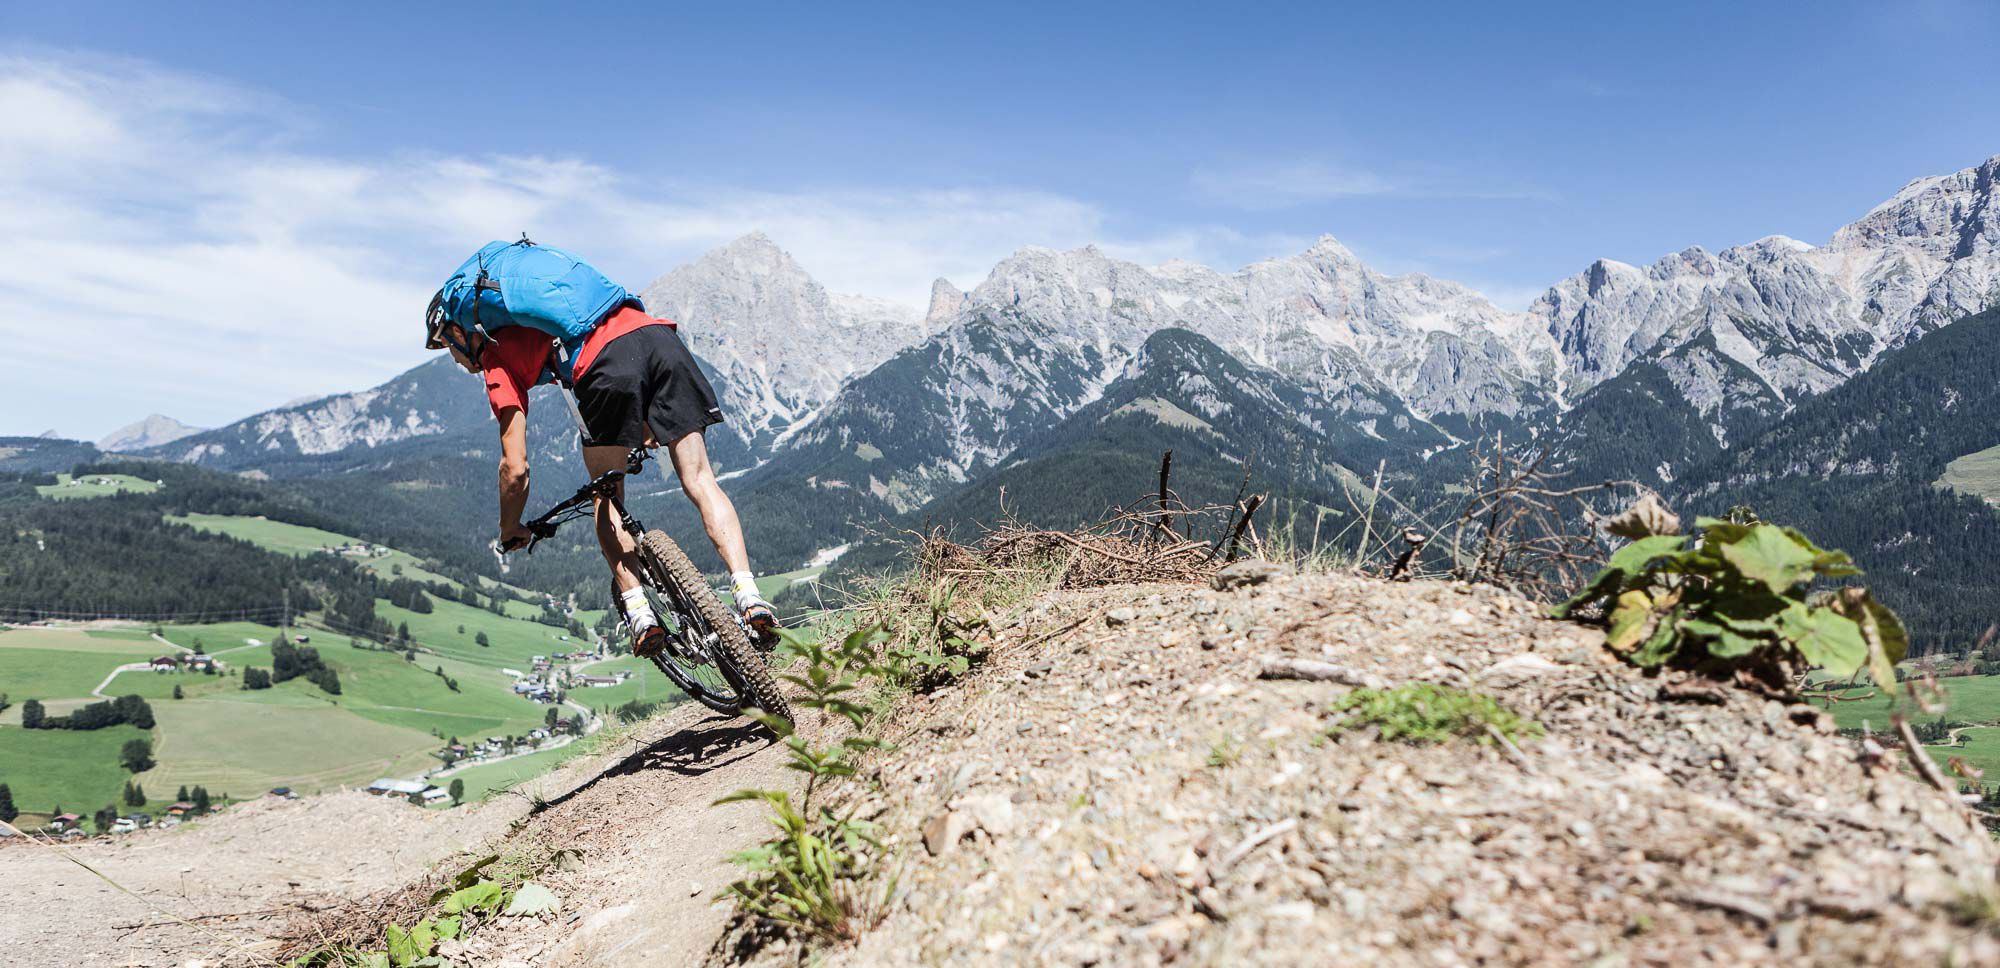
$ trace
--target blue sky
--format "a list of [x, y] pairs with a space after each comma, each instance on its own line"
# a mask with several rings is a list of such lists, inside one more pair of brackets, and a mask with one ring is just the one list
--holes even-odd
[[1192, 258], [1224, 269], [1297, 250], [1327, 232], [1386, 272], [1422, 271], [1474, 285], [1509, 310], [1600, 256], [1641, 264], [1694, 243], [1717, 249], [1777, 232], [1817, 243], [1915, 177], [1961, 169], [2000, 152], [2000, 100], [1981, 93], [2000, 28], [2000, 6], [1985, 3], [1288, 5], [1096, 4], [764, 4], [700, 11], [656, 4], [302, 5], [0, 3], [0, 222], [0, 257], [47, 270], [0, 282], [0, 334], [47, 348], [43, 364], [0, 386], [0, 432], [96, 436], [153, 410], [209, 425], [299, 397], [369, 386], [422, 359], [412, 336], [428, 288], [479, 241], [524, 230], [583, 251], [635, 287], [706, 248], [753, 229], [764, 229], [830, 287], [918, 303], [935, 275], [972, 287], [993, 262], [1019, 246], [1096, 244], [1134, 259]]

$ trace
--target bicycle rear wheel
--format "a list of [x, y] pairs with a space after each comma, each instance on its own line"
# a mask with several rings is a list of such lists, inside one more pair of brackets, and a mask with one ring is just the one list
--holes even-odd
[[677, 640], [653, 660], [665, 674], [693, 698], [714, 710], [734, 714], [749, 706], [791, 723], [794, 716], [771, 671], [753, 648], [734, 614], [726, 609], [684, 553], [663, 531], [652, 530], [640, 537], [638, 552], [646, 583], [660, 598], [679, 624]]

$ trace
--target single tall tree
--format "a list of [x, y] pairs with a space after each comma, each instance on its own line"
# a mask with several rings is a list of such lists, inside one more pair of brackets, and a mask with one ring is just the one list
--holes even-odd
[[207, 814], [211, 809], [212, 805], [210, 795], [203, 786], [199, 785], [193, 787], [192, 800], [195, 814]]
[[464, 792], [464, 784], [462, 778], [453, 778], [448, 788], [448, 792], [452, 799], [455, 805], [462, 803]]
[[32, 698], [22, 703], [22, 728], [27, 729], [39, 729], [45, 727], [45, 713], [41, 702]]
[[129, 772], [138, 773], [151, 769], [155, 764], [152, 758], [152, 744], [148, 739], [134, 739], [126, 741], [121, 749], [120, 762]]
[[0, 782], [0, 821], [11, 822], [19, 816], [19, 812], [15, 806], [10, 787], [6, 784]]

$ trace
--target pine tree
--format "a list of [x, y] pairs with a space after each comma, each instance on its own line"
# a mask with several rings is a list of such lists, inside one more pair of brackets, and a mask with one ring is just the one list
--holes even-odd
[[178, 788], [175, 800], [178, 802], [189, 802], [190, 794], [189, 789], [184, 783]]
[[36, 729], [45, 728], [45, 713], [42, 705], [38, 700], [28, 699], [22, 705], [22, 728], [27, 729]]
[[143, 806], [146, 800], [143, 790], [139, 785], [128, 780], [125, 784], [123, 792], [123, 801], [127, 806], [134, 807]]
[[11, 822], [19, 816], [19, 812], [15, 806], [10, 787], [6, 784], [0, 782], [0, 821]]
[[210, 813], [212, 804], [208, 791], [202, 785], [198, 785], [193, 788], [192, 795], [193, 812], [198, 815]]
[[184, 699], [184, 694], [181, 685], [177, 684], [173, 687], [172, 698], [176, 700]]
[[106, 805], [93, 814], [93, 823], [97, 833], [101, 835], [107, 833], [112, 824], [117, 820], [117, 812], [114, 806]]
[[462, 803], [464, 792], [464, 784], [462, 779], [458, 778], [453, 778], [449, 786], [448, 791], [455, 805]]

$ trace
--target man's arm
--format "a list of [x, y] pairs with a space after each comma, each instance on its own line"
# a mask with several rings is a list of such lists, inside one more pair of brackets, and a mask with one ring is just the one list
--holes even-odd
[[508, 407], [497, 414], [500, 430], [501, 455], [498, 472], [498, 487], [500, 511], [499, 528], [502, 546], [509, 544], [511, 539], [528, 537], [520, 523], [529, 495], [529, 468], [526, 446], [526, 414], [519, 407]]

